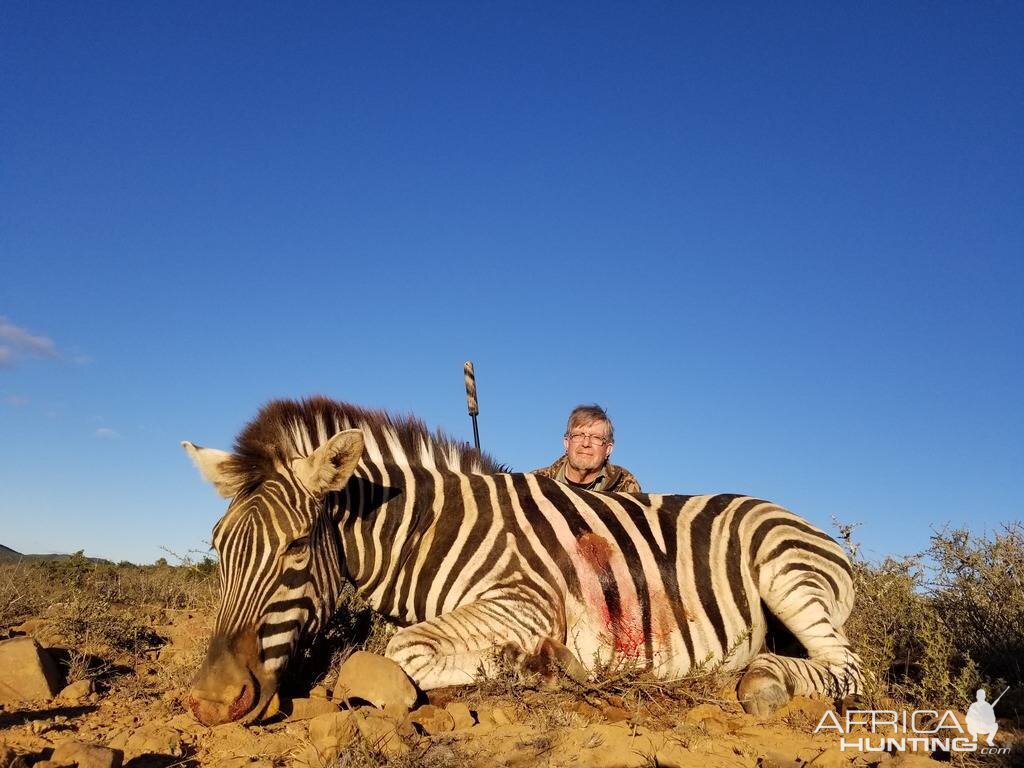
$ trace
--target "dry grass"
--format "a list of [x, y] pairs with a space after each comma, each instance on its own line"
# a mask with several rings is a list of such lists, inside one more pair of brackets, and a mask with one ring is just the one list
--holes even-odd
[[125, 563], [117, 565], [92, 563], [79, 552], [67, 559], [58, 561], [20, 561], [9, 564], [0, 564], [0, 629], [9, 627], [29, 618], [46, 615], [56, 606], [83, 603], [122, 606], [136, 614], [141, 619], [152, 620], [160, 610], [208, 610], [216, 605], [218, 593], [215, 564], [211, 561], [174, 567], [167, 565], [138, 566]]
[[886, 698], [913, 706], [966, 709], [978, 687], [1000, 691], [1010, 685], [1011, 690], [1000, 704], [1000, 716], [1024, 716], [1024, 667], [1024, 527], [1014, 522], [988, 538], [974, 536], [963, 530], [944, 530], [933, 533], [929, 548], [915, 556], [872, 564], [856, 556], [857, 549], [851, 542], [852, 526], [841, 527], [853, 556], [858, 601], [847, 624], [846, 631], [871, 676], [867, 697], [877, 704]]
[[[41, 620], [47, 644], [60, 649], [54, 654], [68, 683], [90, 678], [103, 690], [114, 689], [132, 699], [152, 698], [169, 692], [195, 670], [180, 674], [146, 674], [163, 641], [154, 633], [153, 626], [166, 623], [166, 611], [192, 610], [212, 611], [218, 595], [214, 563], [142, 566], [92, 563], [79, 553], [61, 561], [23, 561], [0, 565], [0, 637], [28, 618]], [[183, 665], [172, 667], [173, 672], [182, 669]]]
[[[980, 685], [995, 693], [1012, 688], [999, 705], [999, 716], [1024, 715], [1024, 528], [1016, 522], [985, 538], [957, 530], [936, 531], [927, 550], [914, 557], [871, 563], [853, 556], [858, 599], [846, 630], [870, 674], [868, 697], [872, 702], [936, 708], [967, 708], [972, 691]], [[202, 640], [190, 656], [162, 666], [159, 674], [147, 677], [144, 669], [153, 662], [160, 642], [151, 627], [168, 622], [168, 614], [184, 610], [211, 616], [216, 605], [218, 587], [214, 562], [146, 566], [94, 564], [79, 556], [57, 562], [28, 562], [0, 565], [0, 636], [27, 618], [43, 617], [69, 650], [63, 662], [70, 680], [91, 678], [135, 696], [174, 698], [202, 659]], [[537, 681], [522, 676], [513, 664], [494, 677], [458, 693], [459, 700], [506, 707], [546, 728], [562, 728], [580, 722], [574, 703], [625, 709], [635, 721], [659, 722], [692, 705], [708, 701], [735, 708], [735, 700], [724, 700], [720, 692], [735, 685], [736, 677], [709, 660], [682, 679], [667, 682], [627, 663], [604, 668], [594, 681], [581, 683], [564, 676], [557, 691], [542, 690]], [[332, 688], [340, 662], [357, 647], [381, 653], [394, 629], [348, 590], [332, 622], [292, 668], [289, 684], [299, 696], [317, 682]], [[354, 753], [343, 757], [353, 767], [388, 764]], [[443, 751], [430, 756], [440, 766], [448, 759]], [[854, 552], [850, 527], [844, 528], [845, 538]]]

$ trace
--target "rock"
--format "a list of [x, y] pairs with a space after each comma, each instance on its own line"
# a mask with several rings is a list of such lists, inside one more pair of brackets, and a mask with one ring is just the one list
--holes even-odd
[[12, 628], [13, 633], [31, 636], [44, 648], [66, 645], [67, 641], [54, 626], [52, 620], [44, 618], [32, 618], [17, 626]]
[[71, 739], [63, 742], [56, 747], [50, 759], [51, 763], [62, 768], [66, 766], [77, 766], [77, 768], [121, 768], [123, 756], [120, 751], [104, 747], [87, 744], [76, 740]]
[[27, 635], [36, 636], [44, 634], [49, 627], [50, 621], [44, 618], [37, 617], [31, 618], [18, 625], [13, 627], [13, 631]]
[[923, 755], [904, 754], [896, 755], [891, 761], [886, 762], [887, 768], [938, 768], [941, 764]]
[[336, 699], [362, 699], [382, 709], [404, 709], [405, 713], [411, 709], [417, 698], [416, 690], [406, 674], [398, 664], [384, 657], [363, 651], [357, 651], [342, 664], [334, 693]]
[[245, 756], [235, 756], [233, 757], [220, 757], [217, 762], [218, 768], [274, 768], [274, 763], [269, 760], [260, 758]]
[[72, 704], [79, 703], [87, 699], [90, 695], [94, 693], [94, 683], [90, 680], [87, 679], [74, 682], [64, 688], [58, 695], [58, 701], [62, 703]]
[[428, 735], [449, 732], [455, 730], [455, 721], [453, 715], [446, 710], [436, 706], [428, 704], [417, 709], [409, 715], [409, 720], [414, 723], [419, 724]]
[[337, 711], [333, 713], [320, 715], [310, 720], [309, 725], [309, 740], [322, 764], [332, 764], [338, 757], [341, 751], [347, 747], [359, 734], [358, 718], [353, 711]]
[[295, 721], [308, 720], [318, 716], [338, 712], [340, 707], [326, 699], [322, 698], [297, 698], [285, 703], [283, 709], [287, 714], [289, 721]]
[[411, 750], [402, 740], [396, 729], [395, 723], [386, 718], [369, 715], [357, 717], [358, 729], [364, 740], [371, 749], [386, 757], [398, 757], [406, 754]]
[[698, 724], [704, 731], [713, 736], [721, 736], [728, 733], [728, 726], [727, 722], [719, 717], [705, 717]]
[[470, 709], [465, 703], [459, 702], [451, 702], [445, 706], [445, 711], [449, 713], [453, 718], [454, 726], [454, 730], [464, 730], [474, 727], [475, 720]]
[[182, 713], [171, 718], [166, 722], [167, 726], [177, 731], [195, 736], [205, 734], [210, 728], [200, 723], [190, 714]]
[[632, 715], [626, 710], [617, 706], [606, 706], [602, 708], [602, 716], [610, 723], [615, 723], [628, 721]]
[[48, 701], [60, 690], [60, 674], [51, 656], [31, 637], [20, 637], [0, 642], [0, 702], [14, 704]]
[[574, 704], [570, 710], [583, 717], [587, 721], [595, 721], [601, 719], [601, 710], [597, 707], [585, 701], [581, 701]]
[[800, 768], [804, 765], [802, 760], [792, 754], [775, 750], [762, 750], [757, 758], [757, 768]]
[[682, 719], [684, 723], [697, 724], [706, 718], [710, 717], [718, 719], [721, 719], [723, 713], [721, 708], [713, 704], [705, 703], [693, 707], [683, 714]]
[[[125, 756], [131, 760], [141, 755], [151, 754], [178, 757], [182, 757], [185, 752], [184, 746], [179, 732], [160, 723], [151, 723], [138, 728], [125, 739], [123, 749]], [[112, 739], [111, 744], [116, 744]]]
[[496, 726], [509, 725], [513, 720], [506, 710], [497, 707], [489, 710], [480, 710], [478, 713], [478, 719], [481, 725], [491, 725]]
[[843, 752], [838, 744], [828, 748], [812, 759], [807, 765], [816, 768], [845, 768], [856, 753], [856, 752]]
[[825, 713], [833, 709], [832, 703], [826, 701], [800, 696], [795, 696], [771, 716], [775, 719], [802, 720], [815, 727], [820, 722]]

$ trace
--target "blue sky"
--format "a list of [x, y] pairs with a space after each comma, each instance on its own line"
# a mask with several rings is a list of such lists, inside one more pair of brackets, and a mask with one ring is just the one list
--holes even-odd
[[948, 524], [986, 531], [1021, 516], [1024, 230], [1024, 9], [1013, 3], [732, 4], [638, 3], [92, 4], [35, 2], [3, 5], [0, 43], [0, 542], [23, 552], [74, 551], [140, 562], [201, 547], [225, 506], [188, 463], [179, 440], [226, 448], [265, 400], [317, 394], [411, 413], [468, 440], [461, 365], [477, 363], [483, 447], [517, 470], [535, 469], [558, 456], [565, 415], [578, 402], [599, 401], [616, 420], [616, 454], [650, 492], [742, 492], [776, 500], [827, 528], [832, 517], [864, 523], [858, 534], [872, 557], [923, 549], [933, 528]]

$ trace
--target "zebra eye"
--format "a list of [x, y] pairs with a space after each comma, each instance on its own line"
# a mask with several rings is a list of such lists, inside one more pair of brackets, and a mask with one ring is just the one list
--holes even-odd
[[309, 543], [309, 536], [305, 536], [292, 541], [288, 546], [285, 551], [286, 554], [300, 554], [305, 550]]

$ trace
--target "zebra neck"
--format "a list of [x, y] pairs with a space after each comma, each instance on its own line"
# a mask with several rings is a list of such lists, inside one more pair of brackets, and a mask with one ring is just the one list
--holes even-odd
[[423, 620], [417, 615], [410, 592], [414, 574], [430, 547], [438, 520], [457, 527], [461, 518], [461, 497], [457, 491], [463, 475], [421, 467], [395, 466], [372, 466], [350, 482], [343, 497], [339, 525], [342, 550], [343, 570], [358, 592], [376, 610], [403, 622]]

